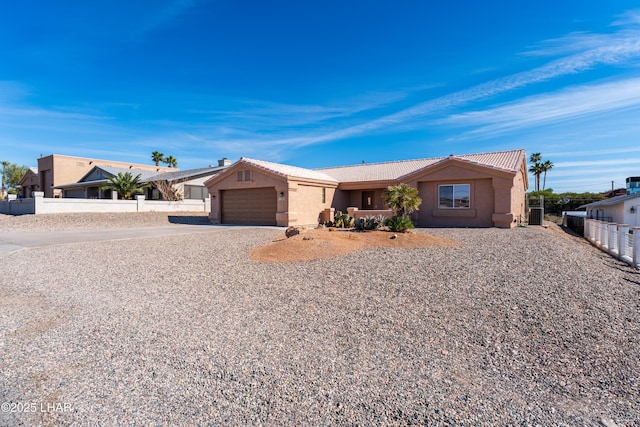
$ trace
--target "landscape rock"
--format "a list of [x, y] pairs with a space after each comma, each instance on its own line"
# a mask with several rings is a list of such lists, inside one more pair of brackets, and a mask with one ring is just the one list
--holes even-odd
[[307, 231], [307, 227], [303, 226], [291, 226], [286, 229], [285, 234], [287, 238], [293, 237], [293, 236], [301, 234]]

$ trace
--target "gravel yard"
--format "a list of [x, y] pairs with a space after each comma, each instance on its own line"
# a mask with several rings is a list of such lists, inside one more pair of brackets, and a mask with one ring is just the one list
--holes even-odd
[[[342, 425], [495, 425], [640, 426], [640, 273], [583, 242], [551, 229], [535, 227], [511, 229], [425, 229], [417, 231], [462, 242], [454, 247], [422, 249], [372, 248], [339, 258], [293, 263], [252, 262], [248, 253], [283, 232], [271, 229], [242, 229], [147, 239], [86, 243], [24, 250], [0, 255], [4, 273], [0, 280], [0, 399], [18, 412], [0, 412], [0, 425]], [[0, 218], [0, 229], [8, 228], [6, 218]]]

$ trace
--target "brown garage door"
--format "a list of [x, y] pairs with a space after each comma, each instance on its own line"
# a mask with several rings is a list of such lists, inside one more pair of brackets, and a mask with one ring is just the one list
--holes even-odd
[[242, 224], [265, 225], [276, 225], [277, 195], [274, 187], [261, 188], [234, 190], [224, 190], [221, 195], [222, 213], [221, 223], [225, 224]]

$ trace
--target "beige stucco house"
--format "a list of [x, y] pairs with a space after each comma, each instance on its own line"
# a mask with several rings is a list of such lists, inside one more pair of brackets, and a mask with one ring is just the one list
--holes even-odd
[[108, 166], [95, 166], [77, 182], [59, 185], [54, 187], [55, 190], [62, 190], [62, 198], [103, 199], [112, 199], [112, 194], [111, 190], [103, 188], [109, 183], [109, 179], [118, 175], [129, 173], [134, 177], [139, 176], [140, 182], [150, 184], [143, 194], [147, 200], [163, 200], [162, 192], [158, 190], [158, 185], [172, 186], [181, 199], [206, 200], [209, 196], [204, 182], [228, 166], [224, 159], [219, 161], [219, 166], [211, 166], [204, 168], [190, 169], [181, 171], [174, 169], [170, 172], [156, 172], [134, 168], [120, 168]]
[[24, 198], [31, 198], [34, 191], [40, 191], [39, 178], [38, 172], [37, 168], [31, 167], [27, 171], [20, 180], [18, 184], [18, 188], [20, 188], [20, 196]]
[[145, 165], [126, 162], [69, 156], [57, 154], [53, 154], [38, 158], [38, 188], [34, 191], [43, 191], [46, 198], [57, 197], [61, 197], [63, 191], [57, 186], [77, 182], [87, 173], [96, 166], [102, 166], [126, 169], [135, 169], [157, 173], [175, 171], [178, 169], [151, 165]]
[[205, 182], [211, 196], [211, 222], [226, 224], [256, 224], [286, 226], [297, 225], [313, 225], [323, 221], [335, 210], [355, 212], [359, 215], [384, 213], [387, 207], [383, 205], [382, 193], [387, 186], [405, 183], [417, 189], [424, 203], [412, 218], [417, 226], [499, 227], [509, 229], [525, 218], [525, 196], [528, 185], [525, 150], [508, 151], [380, 163], [318, 169], [313, 170], [258, 160], [242, 158], [222, 172]]

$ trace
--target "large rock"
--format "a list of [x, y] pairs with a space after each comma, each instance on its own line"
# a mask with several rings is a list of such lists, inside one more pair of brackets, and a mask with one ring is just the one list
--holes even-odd
[[303, 233], [307, 231], [307, 227], [291, 226], [286, 229], [285, 234], [287, 238]]

